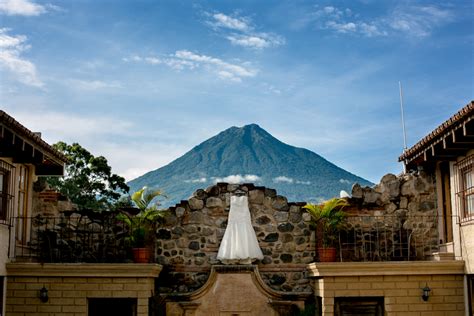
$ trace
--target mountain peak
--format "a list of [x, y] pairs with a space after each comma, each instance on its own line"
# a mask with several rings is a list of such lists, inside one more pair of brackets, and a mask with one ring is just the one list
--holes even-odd
[[227, 147], [238, 147], [243, 144], [246, 147], [253, 147], [257, 145], [261, 146], [263, 142], [268, 146], [280, 146], [281, 142], [275, 138], [269, 133], [257, 124], [253, 123], [239, 127], [234, 126], [226, 130], [211, 138], [207, 141], [198, 146], [206, 144], [208, 142], [214, 146], [219, 143], [220, 144], [227, 144]]
[[250, 123], [252, 124], [244, 125], [242, 128], [242, 129], [247, 130], [263, 130], [259, 125], [255, 123]]
[[262, 132], [267, 133], [266, 131], [257, 124], [255, 123], [250, 123], [252, 124], [248, 124], [241, 127], [234, 126], [223, 131], [223, 133], [228, 132], [228, 131], [231, 132], [231, 131], [236, 132], [242, 132], [249, 131]]
[[207, 187], [218, 182], [246, 181], [253, 182], [258, 185], [277, 189], [280, 195], [285, 195], [291, 201], [302, 201], [311, 202], [330, 198], [339, 195], [340, 190], [350, 191], [353, 183], [357, 182], [363, 185], [370, 185], [371, 183], [336, 166], [317, 154], [306, 149], [291, 146], [280, 141], [256, 124], [252, 123], [241, 127], [234, 126], [223, 131], [198, 145], [181, 157], [167, 165], [129, 182], [132, 191], [145, 185], [162, 189], [169, 196], [171, 201], [164, 202], [168, 205], [188, 197], [197, 189]]

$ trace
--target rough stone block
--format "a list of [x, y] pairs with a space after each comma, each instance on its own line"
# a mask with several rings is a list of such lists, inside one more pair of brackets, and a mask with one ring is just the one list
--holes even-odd
[[249, 192], [249, 203], [256, 204], [263, 204], [265, 195], [264, 196], [264, 192], [261, 190], [252, 190], [250, 191]]
[[204, 206], [204, 201], [195, 197], [193, 197], [188, 200], [189, 206], [191, 210], [199, 210], [203, 208]]

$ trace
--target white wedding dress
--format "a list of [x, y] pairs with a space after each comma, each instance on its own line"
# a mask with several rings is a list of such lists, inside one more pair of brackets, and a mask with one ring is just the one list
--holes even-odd
[[248, 200], [246, 196], [231, 196], [230, 210], [228, 219], [228, 223], [216, 258], [220, 260], [224, 263], [242, 263], [249, 264], [256, 259], [263, 259], [263, 255], [258, 243], [255, 232], [251, 223], [251, 218], [248, 206]]

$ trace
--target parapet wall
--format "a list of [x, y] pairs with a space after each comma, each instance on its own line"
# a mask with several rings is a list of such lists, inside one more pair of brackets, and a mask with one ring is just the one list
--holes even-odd
[[285, 197], [278, 195], [275, 190], [248, 184], [239, 185], [223, 183], [219, 183], [204, 190], [197, 190], [190, 199], [170, 208], [170, 214], [166, 219], [165, 225], [158, 231], [157, 254], [157, 262], [165, 266], [159, 283], [162, 287], [161, 291], [186, 292], [195, 290], [204, 284], [208, 277], [212, 265], [220, 263], [216, 258], [219, 246], [227, 225], [231, 194], [238, 189], [247, 192], [252, 221], [264, 258], [258, 264], [263, 280], [272, 288], [276, 290], [302, 292], [311, 290], [306, 274], [306, 265], [314, 260], [314, 235], [306, 222], [308, 216], [302, 210], [303, 203], [289, 203]]
[[[366, 254], [373, 260], [426, 260], [431, 254], [437, 250], [439, 239], [435, 178], [423, 172], [398, 175], [388, 174], [381, 178], [380, 183], [371, 188], [354, 184], [352, 191], [352, 196], [349, 200], [350, 206], [345, 210], [353, 216], [349, 218], [348, 231], [364, 231], [367, 235], [359, 241], [365, 243], [378, 237], [380, 244], [386, 249], [372, 249], [373, 254]], [[391, 253], [382, 258], [382, 252], [398, 246], [400, 250], [398, 254]], [[383, 238], [387, 240], [384, 245]]]
[[[275, 290], [292, 292], [307, 291], [311, 290], [305, 264], [315, 261], [315, 248], [320, 237], [308, 224], [309, 216], [302, 208], [306, 202], [289, 203], [285, 197], [278, 195], [275, 190], [250, 184], [235, 184], [219, 183], [204, 190], [197, 190], [190, 199], [170, 208], [170, 212], [163, 226], [158, 231], [157, 252], [156, 261], [164, 266], [164, 270], [160, 277], [161, 292], [189, 292], [197, 289], [203, 285], [207, 279], [212, 265], [220, 264], [216, 257], [227, 223], [231, 195], [238, 189], [247, 192], [252, 221], [261, 248], [265, 258], [256, 263], [266, 284]], [[398, 175], [388, 174], [373, 188], [354, 185], [347, 210], [350, 215], [345, 232], [340, 240], [341, 249], [338, 254], [338, 261], [380, 261], [425, 260], [435, 251], [438, 244], [438, 237], [434, 179], [426, 173]]]

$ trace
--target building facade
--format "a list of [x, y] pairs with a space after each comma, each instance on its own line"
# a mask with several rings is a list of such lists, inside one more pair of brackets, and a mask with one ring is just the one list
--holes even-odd
[[[218, 183], [206, 189], [197, 190], [192, 197], [170, 208], [162, 225], [157, 229], [153, 263], [143, 264], [131, 263], [123, 254], [122, 231], [114, 216], [76, 212], [47, 212], [51, 201], [55, 203], [54, 192], [43, 192], [38, 200], [33, 193], [33, 184], [39, 176], [62, 176], [65, 159], [36, 135], [1, 111], [0, 172], [0, 250], [1, 315], [83, 315], [94, 316], [112, 312], [118, 315], [294, 315], [298, 314], [332, 316], [360, 314], [377, 316], [388, 315], [470, 315], [472, 311], [472, 289], [474, 265], [474, 145], [474, 103], [472, 102], [399, 157], [409, 172], [398, 176], [386, 174], [379, 184], [371, 188], [354, 185], [347, 209], [348, 216], [345, 228], [335, 236], [338, 245], [337, 262], [320, 262], [316, 250], [324, 236], [309, 224], [309, 216], [304, 210], [304, 202], [289, 202], [272, 189], [248, 184]], [[231, 198], [238, 190], [248, 196], [251, 219], [264, 258], [251, 264], [223, 264], [216, 257], [227, 224]], [[47, 243], [33, 243], [38, 234], [46, 236]], [[41, 222], [29, 219], [41, 209]], [[35, 245], [38, 251], [31, 252]]]
[[32, 208], [33, 184], [39, 176], [63, 176], [65, 157], [48, 144], [42, 140], [40, 135], [29, 130], [3, 111], [0, 111], [0, 314], [4, 315], [7, 278], [6, 265], [9, 261], [9, 254], [14, 251], [14, 247], [24, 247], [28, 240], [29, 229], [27, 221], [21, 221], [21, 226], [15, 223], [16, 219], [31, 217]]
[[407, 170], [415, 172], [422, 170], [435, 176], [437, 197], [438, 223], [441, 244], [440, 251], [437, 255], [441, 258], [454, 258], [465, 262], [464, 291], [466, 313], [473, 314], [474, 266], [474, 101], [471, 102], [401, 155], [398, 160], [405, 164]]

